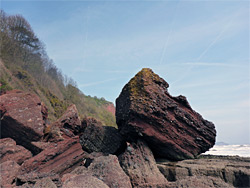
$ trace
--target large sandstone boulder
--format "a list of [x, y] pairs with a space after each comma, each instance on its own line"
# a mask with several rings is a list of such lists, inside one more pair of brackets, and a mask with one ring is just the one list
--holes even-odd
[[114, 154], [118, 153], [123, 149], [125, 149], [125, 141], [116, 128], [108, 126], [103, 126], [97, 121], [89, 121], [85, 124], [87, 125], [84, 130], [80, 138], [80, 143], [82, 146], [83, 150], [89, 152], [89, 153], [94, 152], [100, 152], [108, 154]]
[[59, 142], [55, 143], [51, 143], [50, 146], [49, 146], [40, 153], [26, 161], [22, 164], [20, 173], [23, 174], [29, 173], [33, 171], [37, 173], [53, 173], [61, 175], [65, 173], [67, 173], [71, 171], [78, 166], [85, 164], [84, 163], [84, 151], [83, 151], [79, 142], [79, 137], [75, 137], [73, 138], [64, 140], [64, 141]]
[[0, 139], [0, 163], [2, 163], [9, 160], [15, 161], [16, 163], [20, 165], [26, 160], [32, 157], [32, 153], [28, 150], [21, 146], [15, 144], [17, 143], [13, 140], [14, 139], [9, 138], [3, 138], [5, 139]]
[[1, 137], [4, 138], [9, 137], [15, 140], [18, 145], [21, 145], [28, 149], [33, 153], [36, 154], [40, 152], [39, 148], [36, 147], [31, 144], [32, 141], [38, 141], [43, 135], [43, 133], [47, 116], [47, 110], [45, 106], [41, 102], [41, 101], [37, 95], [23, 92], [23, 91], [14, 90], [0, 96], [0, 103], [1, 125]]
[[154, 157], [150, 149], [144, 141], [137, 140], [139, 141], [136, 143], [129, 144], [129, 145], [124, 153], [119, 156], [119, 158], [120, 164], [122, 168], [129, 177], [132, 185], [133, 187], [142, 188], [163, 188], [167, 187], [168, 183], [164, 176], [161, 173], [157, 167]]
[[129, 141], [133, 141], [139, 138], [145, 139], [156, 157], [163, 157], [175, 160], [180, 160], [194, 157], [206, 151], [214, 145], [216, 133], [215, 127], [213, 123], [203, 119], [202, 116], [193, 110], [184, 96], [173, 97], [168, 92], [167, 88], [169, 87], [168, 83], [161, 78], [150, 69], [145, 68], [138, 73], [125, 85], [116, 101], [116, 120], [120, 133]]

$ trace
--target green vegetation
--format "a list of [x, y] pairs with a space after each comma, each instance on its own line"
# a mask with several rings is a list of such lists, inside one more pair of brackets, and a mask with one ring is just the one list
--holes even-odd
[[77, 87], [76, 83], [70, 78], [62, 74], [62, 73], [48, 56], [43, 44], [36, 36], [28, 22], [20, 15], [8, 15], [2, 10], [0, 10], [0, 40], [1, 44], [0, 51], [0, 94], [12, 89], [18, 89], [35, 93], [40, 97], [47, 107], [49, 111], [49, 119], [54, 122], [67, 108], [72, 103], [76, 105], [81, 118], [88, 117], [93, 117], [101, 121], [103, 124], [116, 127], [114, 114], [113, 115], [105, 109], [110, 103], [103, 98], [99, 99], [99, 98], [84, 95]]

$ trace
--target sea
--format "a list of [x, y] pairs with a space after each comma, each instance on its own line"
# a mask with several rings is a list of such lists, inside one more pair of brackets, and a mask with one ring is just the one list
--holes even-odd
[[250, 157], [250, 146], [249, 144], [246, 144], [242, 145], [214, 145], [214, 147], [210, 149], [210, 150], [203, 154], [212, 155], [217, 155], [232, 156], [249, 157]]

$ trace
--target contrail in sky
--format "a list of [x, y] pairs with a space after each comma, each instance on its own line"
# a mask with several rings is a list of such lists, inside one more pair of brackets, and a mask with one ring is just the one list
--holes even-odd
[[172, 33], [173, 27], [175, 20], [176, 15], [180, 2], [180, 0], [179, 0], [177, 5], [176, 6], [173, 18], [172, 20], [170, 29], [167, 36], [166, 41], [164, 45], [163, 51], [161, 57], [160, 62], [159, 64], [161, 65], [164, 59], [166, 50], [168, 43], [170, 37]]

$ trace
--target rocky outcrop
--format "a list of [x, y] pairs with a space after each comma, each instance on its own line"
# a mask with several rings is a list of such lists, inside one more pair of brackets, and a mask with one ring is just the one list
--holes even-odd
[[0, 183], [1, 187], [6, 188], [4, 187], [8, 188], [6, 187], [12, 187], [11, 185], [16, 177], [18, 173], [20, 166], [14, 161], [6, 161], [0, 164]]
[[63, 174], [71, 171], [76, 167], [83, 164], [84, 162], [84, 152], [81, 147], [79, 143], [79, 137], [76, 137], [69, 139], [56, 143], [51, 143], [49, 147], [37, 155], [24, 162], [21, 167], [21, 174], [31, 173], [29, 172], [35, 171], [38, 173], [53, 173], [61, 175]]
[[107, 126], [103, 126], [99, 123], [94, 121], [87, 121], [86, 124], [87, 126], [85, 127], [83, 132], [80, 138], [80, 143], [82, 146], [83, 150], [89, 152], [89, 153], [94, 152], [100, 152], [108, 154], [114, 154], [118, 153], [124, 149], [125, 149], [125, 142], [120, 134], [116, 128]]
[[214, 124], [202, 118], [202, 116], [193, 110], [184, 96], [172, 97], [167, 90], [169, 86], [168, 83], [161, 78], [150, 69], [143, 69], [125, 85], [116, 101], [116, 120], [120, 133], [129, 141], [134, 141], [140, 138], [146, 141], [153, 152], [155, 156], [167, 158], [174, 160], [180, 160], [194, 157], [206, 151], [214, 145], [216, 133]]
[[81, 130], [81, 123], [76, 106], [73, 104], [71, 105], [70, 105], [62, 116], [55, 122], [51, 125], [47, 127], [46, 127], [45, 131], [44, 140], [47, 141], [56, 142], [73, 137], [76, 135], [80, 135], [79, 134]]
[[47, 110], [45, 106], [41, 102], [41, 101], [37, 95], [23, 92], [18, 90], [14, 90], [0, 96], [0, 103], [1, 125], [1, 137], [5, 138], [9, 137], [15, 140], [18, 145], [21, 145], [28, 149], [33, 153], [36, 154], [40, 152], [39, 148], [38, 148], [31, 144], [32, 141], [38, 141], [43, 135], [45, 125], [45, 121], [47, 117]]
[[133, 187], [144, 188], [162, 188], [167, 186], [167, 181], [158, 169], [153, 155], [147, 144], [142, 141], [138, 140], [138, 142], [136, 143], [129, 144], [129, 145], [124, 153], [119, 156], [120, 165], [128, 176], [129, 176], [131, 183]]
[[[171, 185], [175, 186], [186, 185], [183, 187], [188, 187], [193, 181], [193, 187], [197, 183], [202, 184], [200, 183], [209, 184], [214, 183], [214, 187], [250, 187], [250, 158], [232, 157], [224, 156], [226, 157], [220, 156], [203, 156], [199, 159], [189, 160], [185, 160], [177, 162], [171, 162], [162, 160], [158, 160], [158, 167], [167, 180], [174, 183]], [[202, 179], [207, 179], [207, 181], [198, 181]], [[200, 187], [205, 187], [204, 185]]]
[[9, 138], [3, 138], [5, 139], [0, 139], [0, 163], [2, 163], [9, 160], [15, 161], [16, 163], [20, 165], [26, 160], [32, 157], [32, 153], [28, 150], [21, 146], [15, 144], [17, 143], [13, 140], [14, 139]]

